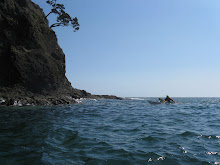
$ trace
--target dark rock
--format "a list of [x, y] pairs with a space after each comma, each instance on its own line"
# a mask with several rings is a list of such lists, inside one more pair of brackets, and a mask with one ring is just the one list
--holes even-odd
[[123, 98], [112, 95], [92, 95], [91, 98], [98, 99], [113, 99], [122, 100], [126, 100]]
[[0, 50], [0, 55], [1, 59], [0, 64], [0, 73], [1, 77], [0, 82], [0, 86], [10, 86], [19, 85], [23, 86], [28, 90], [32, 92], [43, 93], [47, 94], [48, 92], [56, 90], [60, 88], [71, 88], [70, 84], [65, 76], [65, 56], [62, 50], [57, 43], [57, 39], [53, 30], [48, 27], [48, 22], [41, 8], [33, 3], [29, 0], [2, 0], [0, 3], [0, 35], [1, 33], [0, 42], [1, 47]]
[[[0, 101], [0, 104], [9, 105], [21, 105], [29, 104], [46, 105], [69, 104], [76, 103], [75, 99], [78, 99], [84, 97], [88, 98], [93, 96], [91, 94], [83, 90], [79, 90], [72, 87], [65, 75], [65, 56], [62, 50], [58, 44], [55, 32], [49, 27], [48, 22], [43, 11], [40, 7], [29, 0], [1, 0], [0, 3], [0, 74], [0, 98], [4, 98], [4, 102]], [[101, 98], [98, 95], [94, 97]]]

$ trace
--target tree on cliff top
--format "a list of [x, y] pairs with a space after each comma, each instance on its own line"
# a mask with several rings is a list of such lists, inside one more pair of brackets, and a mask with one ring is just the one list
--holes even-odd
[[56, 27], [59, 26], [72, 26], [74, 28], [74, 32], [78, 30], [80, 25], [79, 25], [77, 17], [73, 18], [71, 18], [71, 16], [63, 10], [65, 10], [65, 8], [63, 4], [59, 4], [58, 5], [57, 0], [48, 0], [45, 2], [52, 6], [52, 8], [50, 12], [48, 13], [46, 17], [47, 17], [52, 13], [56, 14], [57, 16], [58, 14], [57, 18], [57, 22], [51, 25], [50, 28]]

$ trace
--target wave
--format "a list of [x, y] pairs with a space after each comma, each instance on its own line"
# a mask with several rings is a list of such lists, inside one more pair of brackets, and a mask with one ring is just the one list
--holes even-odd
[[[35, 162], [31, 164], [126, 164], [173, 164], [177, 165], [188, 164], [219, 164], [220, 149], [220, 135], [218, 129], [220, 125], [218, 121], [220, 118], [219, 108], [215, 104], [212, 106], [203, 104], [203, 100], [211, 100], [209, 99], [174, 99], [182, 104], [170, 106], [149, 106], [146, 100], [152, 100], [155, 98], [139, 97], [132, 97], [133, 100], [124, 101], [114, 100], [78, 100], [84, 103], [66, 106], [35, 107], [0, 107], [0, 130], [1, 134], [0, 141], [0, 164], [18, 164], [22, 161], [23, 164], [29, 164]], [[200, 110], [202, 104], [206, 109]]]
[[193, 132], [187, 131], [184, 132], [178, 135], [185, 137], [190, 136], [197, 136], [198, 138], [199, 135]]
[[220, 139], [220, 136], [212, 135], [198, 135], [198, 138], [211, 139]]
[[142, 138], [140, 138], [141, 140], [149, 142], [157, 142], [162, 140], [166, 140], [165, 139], [157, 137], [149, 136], [148, 137]]
[[128, 99], [135, 100], [147, 100], [145, 98], [137, 97], [133, 97], [135, 98], [130, 98]]

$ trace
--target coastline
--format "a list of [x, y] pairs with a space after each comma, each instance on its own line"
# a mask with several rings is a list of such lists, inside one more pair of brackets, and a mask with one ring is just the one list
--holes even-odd
[[75, 104], [79, 103], [80, 98], [81, 99], [109, 99], [124, 100], [124, 98], [119, 97], [112, 95], [93, 95], [89, 93], [84, 90], [75, 89], [73, 88], [68, 91], [63, 89], [58, 90], [54, 91], [45, 91], [42, 93], [34, 93], [20, 86], [21, 87], [7, 88], [0, 88], [0, 106], [39, 106], [62, 105]]
[[116, 97], [118, 96], [106, 95], [91, 95], [91, 97], [86, 97], [78, 98], [78, 99], [68, 96], [61, 96], [57, 97], [51, 96], [45, 96], [27, 97], [22, 97], [12, 98], [0, 97], [0, 106], [48, 106], [61, 105], [65, 105], [78, 104], [80, 99], [98, 99], [96, 100], [103, 99], [109, 99], [120, 100], [124, 100], [124, 98]]

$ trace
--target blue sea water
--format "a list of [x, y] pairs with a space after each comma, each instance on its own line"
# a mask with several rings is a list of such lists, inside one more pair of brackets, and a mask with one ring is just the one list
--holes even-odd
[[151, 105], [146, 100], [158, 100], [155, 98], [134, 98], [130, 100], [84, 100], [80, 103], [75, 105], [61, 106], [45, 106], [39, 107], [35, 106], [17, 107], [0, 107], [0, 165], [21, 164], [27, 164], [36, 165], [40, 164], [63, 165], [69, 164], [74, 165], [161, 165], [199, 165], [220, 164], [220, 98], [175, 98], [176, 104], [165, 104]]

